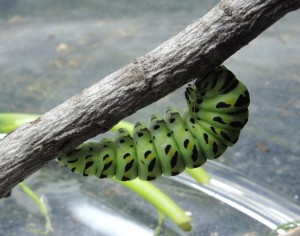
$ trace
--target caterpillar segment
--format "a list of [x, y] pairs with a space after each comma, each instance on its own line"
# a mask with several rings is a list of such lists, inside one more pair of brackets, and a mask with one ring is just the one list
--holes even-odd
[[157, 152], [154, 145], [152, 137], [148, 128], [142, 124], [138, 122], [135, 126], [133, 131], [134, 135], [136, 151], [137, 156], [138, 168], [138, 175], [141, 180], [147, 180], [149, 181], [154, 179], [162, 175], [162, 171], [161, 166]]
[[249, 93], [244, 84], [237, 79], [231, 71], [227, 70], [224, 66], [220, 66], [205, 76], [196, 80], [194, 84], [187, 87], [185, 94], [187, 105], [187, 111], [181, 116], [175, 108], [168, 108], [165, 117], [158, 115], [152, 115], [149, 128], [139, 122], [135, 124], [132, 135], [125, 129], [119, 129], [114, 139], [103, 139], [99, 142], [87, 142], [82, 144], [73, 151], [57, 159], [72, 171], [87, 176], [95, 175], [99, 178], [115, 177], [119, 180], [125, 181], [137, 178], [147, 181], [153, 180], [162, 175], [171, 176], [180, 174], [186, 168], [195, 168], [204, 164], [207, 159], [215, 159], [224, 153], [228, 147], [233, 146], [238, 140], [240, 132], [248, 120]]

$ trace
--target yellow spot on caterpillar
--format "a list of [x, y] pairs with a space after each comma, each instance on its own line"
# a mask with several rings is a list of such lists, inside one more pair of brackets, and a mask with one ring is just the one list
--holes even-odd
[[175, 149], [172, 147], [171, 147], [167, 154], [167, 157], [168, 155], [171, 159], [175, 154]]
[[131, 155], [128, 155], [124, 160], [127, 162], [125, 163], [129, 163], [132, 159]]
[[187, 146], [187, 148], [189, 151], [193, 151], [194, 146], [190, 141]]
[[149, 153], [145, 159], [149, 161], [151, 161], [155, 158], [152, 152], [150, 153]]
[[112, 160], [112, 158], [110, 156], [104, 159], [104, 163], [107, 164], [111, 162]]

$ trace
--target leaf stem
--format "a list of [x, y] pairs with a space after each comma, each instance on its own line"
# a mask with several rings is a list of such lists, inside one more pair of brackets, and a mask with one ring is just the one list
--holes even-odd
[[41, 231], [37, 229], [32, 229], [36, 232], [40, 234], [45, 235], [52, 231], [53, 231], [53, 229], [51, 223], [46, 206], [45, 205], [42, 200], [23, 182], [21, 182], [20, 181], [19, 186], [23, 191], [25, 193], [33, 200], [38, 207], [45, 220], [46, 224], [45, 225], [45, 230], [43, 231]]
[[0, 113], [0, 133], [8, 133], [12, 131], [18, 127], [18, 126], [32, 121], [38, 118], [39, 116], [40, 115], [33, 114], [15, 113]]
[[192, 229], [190, 224], [191, 218], [185, 214], [185, 212], [172, 200], [165, 194], [155, 186], [149, 182], [137, 179], [130, 181], [120, 181], [113, 179], [118, 183], [128, 188], [152, 204], [157, 210], [162, 212], [166, 215], [183, 230], [188, 231]]

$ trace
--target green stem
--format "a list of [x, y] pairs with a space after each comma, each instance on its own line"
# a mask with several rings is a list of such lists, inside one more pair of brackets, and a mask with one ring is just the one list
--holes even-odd
[[157, 210], [158, 216], [158, 224], [155, 229], [154, 236], [159, 236], [159, 235], [161, 231], [161, 229], [164, 223], [165, 217], [165, 215], [159, 210]]
[[165, 194], [152, 184], [148, 182], [137, 179], [130, 181], [120, 181], [113, 179], [118, 183], [128, 188], [149, 202], [158, 210], [162, 212], [166, 215], [182, 229], [185, 231], [191, 230], [191, 226], [190, 224], [191, 218], [185, 214], [185, 212], [172, 200]]
[[12, 131], [18, 127], [18, 126], [32, 121], [38, 118], [39, 116], [40, 115], [32, 114], [14, 113], [0, 113], [0, 133], [8, 133]]
[[45, 205], [41, 199], [24, 183], [20, 181], [19, 186], [32, 200], [33, 200], [38, 207], [46, 222], [45, 229], [44, 231], [40, 231], [37, 229], [32, 229], [36, 232], [40, 234], [46, 235], [47, 234], [51, 231], [53, 231], [53, 230], [50, 219], [48, 214], [47, 209]]
[[209, 175], [203, 168], [199, 167], [200, 168], [190, 169], [186, 168], [185, 171], [189, 173], [188, 174], [192, 176], [192, 178], [194, 178], [198, 183], [202, 184], [206, 184], [210, 181], [210, 177]]

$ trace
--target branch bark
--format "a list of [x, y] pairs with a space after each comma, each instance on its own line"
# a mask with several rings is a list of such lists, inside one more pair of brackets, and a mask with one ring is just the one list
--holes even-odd
[[48, 162], [67, 150], [76, 146], [99, 133], [105, 132], [120, 120], [130, 115], [139, 109], [155, 101], [178, 88], [196, 77], [209, 71], [220, 64], [229, 57], [286, 14], [300, 8], [300, 0], [254, 0], [250, 1], [236, 0], [224, 0], [203, 17], [152, 51], [141, 57], [137, 58], [131, 63], [103, 79], [94, 85], [84, 90], [29, 124], [23, 125], [5, 137], [0, 143], [0, 198], [6, 195], [15, 185]]

